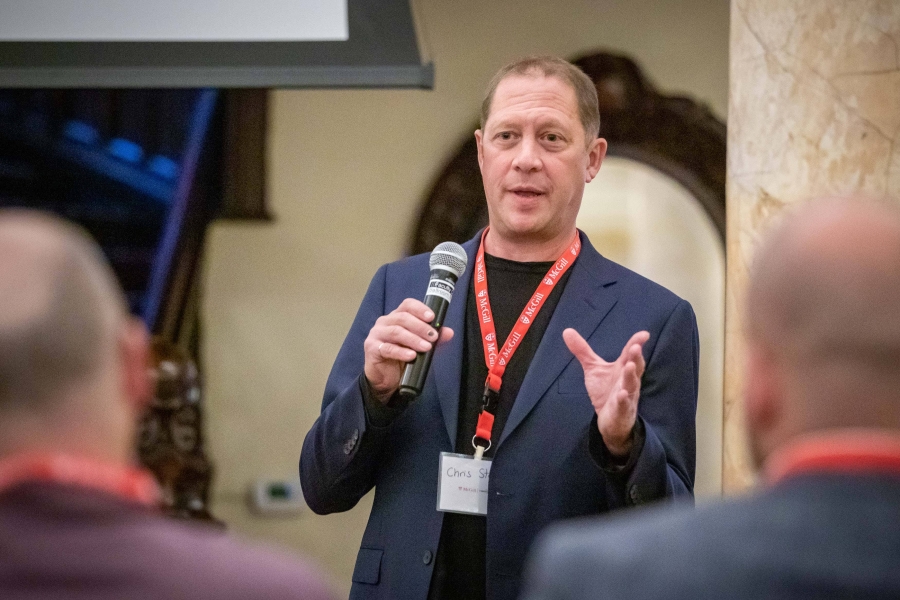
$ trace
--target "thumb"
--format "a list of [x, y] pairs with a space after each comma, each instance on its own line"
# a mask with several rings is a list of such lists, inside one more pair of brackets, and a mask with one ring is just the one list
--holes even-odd
[[563, 333], [563, 338], [566, 345], [569, 350], [579, 361], [583, 366], [587, 363], [593, 362], [595, 359], [599, 358], [584, 339], [575, 329], [567, 328]]

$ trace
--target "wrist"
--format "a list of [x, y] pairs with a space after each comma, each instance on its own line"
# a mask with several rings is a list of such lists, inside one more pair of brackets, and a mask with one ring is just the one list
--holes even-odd
[[382, 392], [376, 389], [369, 384], [372, 396], [375, 399], [382, 405], [387, 406], [396, 393], [396, 390], [384, 392]]
[[387, 405], [397, 390], [383, 391], [379, 390], [372, 382], [367, 375], [363, 376], [369, 397], [377, 401], [383, 405]]
[[623, 437], [617, 437], [605, 434], [601, 431], [601, 436], [610, 454], [616, 458], [624, 458], [629, 456], [634, 446], [634, 427], [628, 435]]

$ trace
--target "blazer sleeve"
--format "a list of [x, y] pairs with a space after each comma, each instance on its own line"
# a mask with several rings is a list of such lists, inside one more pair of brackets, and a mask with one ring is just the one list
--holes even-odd
[[696, 455], [696, 436], [695, 425], [699, 372], [699, 341], [695, 315], [688, 301], [680, 300], [660, 330], [657, 341], [648, 359], [642, 382], [638, 410], [638, 416], [643, 432], [643, 443], [638, 452], [618, 474], [607, 471], [609, 507], [613, 508], [641, 504], [663, 498], [683, 498], [692, 500]]
[[378, 270], [371, 283], [349, 332], [338, 354], [326, 384], [321, 413], [304, 440], [300, 458], [299, 469], [303, 495], [309, 507], [319, 515], [350, 510], [374, 486], [375, 474], [390, 427], [375, 427], [367, 418], [364, 403], [364, 341], [375, 322], [385, 312], [385, 288], [387, 264]]

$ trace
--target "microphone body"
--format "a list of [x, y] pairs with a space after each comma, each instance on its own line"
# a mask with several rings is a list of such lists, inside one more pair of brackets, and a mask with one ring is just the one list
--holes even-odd
[[[452, 242], [445, 242], [438, 245], [432, 253], [430, 261], [431, 273], [424, 303], [436, 315], [430, 324], [440, 333], [458, 278], [466, 268], [467, 256], [463, 248]], [[421, 394], [433, 357], [436, 341], [428, 352], [417, 352], [416, 358], [405, 366], [400, 382], [399, 393], [407, 399], [414, 399]]]

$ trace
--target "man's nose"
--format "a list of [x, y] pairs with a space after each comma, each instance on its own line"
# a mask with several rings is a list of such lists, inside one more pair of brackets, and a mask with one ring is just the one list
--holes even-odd
[[536, 139], [524, 138], [517, 148], [517, 152], [514, 158], [512, 166], [517, 170], [528, 172], [538, 170], [542, 167], [540, 152], [540, 147]]

